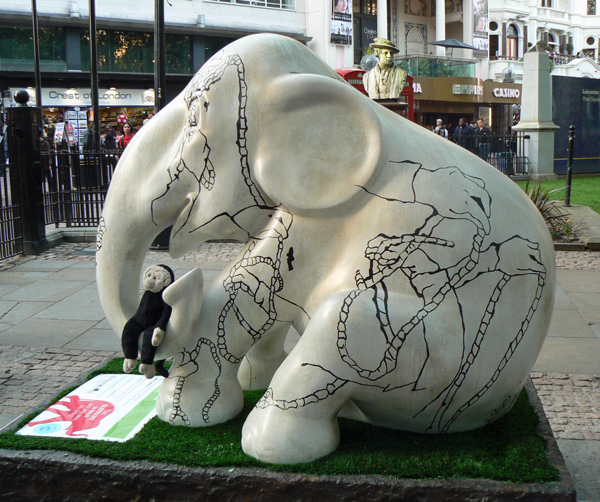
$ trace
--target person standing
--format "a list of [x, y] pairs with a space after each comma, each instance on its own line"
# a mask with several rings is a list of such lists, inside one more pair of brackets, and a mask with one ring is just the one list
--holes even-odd
[[467, 122], [465, 118], [461, 117], [459, 120], [459, 124], [456, 128], [454, 132], [454, 139], [457, 144], [470, 151], [473, 151], [473, 137], [474, 133], [473, 129]]
[[484, 160], [487, 160], [488, 156], [490, 152], [490, 144], [491, 140], [492, 132], [491, 128], [486, 124], [483, 118], [479, 118], [477, 122], [477, 126], [475, 130], [475, 136], [477, 148], [477, 155]]
[[104, 131], [105, 132], [104, 139], [104, 149], [111, 151], [117, 149], [116, 134], [114, 129], [111, 124], [107, 124]]
[[83, 141], [83, 151], [86, 152], [90, 152], [93, 150], [94, 128], [94, 122], [89, 120], [88, 124], [88, 128], [84, 136]]
[[448, 139], [448, 132], [447, 128], [443, 125], [443, 122], [441, 118], [440, 118], [436, 120], [436, 126], [433, 131], [436, 134], [445, 138], [446, 139]]
[[119, 149], [124, 150], [135, 135], [135, 131], [129, 122], [125, 122], [122, 127], [123, 136], [119, 137]]

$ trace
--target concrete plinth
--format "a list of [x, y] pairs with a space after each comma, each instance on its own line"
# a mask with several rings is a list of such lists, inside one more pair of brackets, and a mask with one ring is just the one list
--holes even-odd
[[527, 386], [530, 401], [540, 418], [539, 431], [547, 443], [546, 453], [549, 460], [560, 473], [560, 481], [553, 483], [509, 483], [479, 479], [415, 480], [362, 475], [352, 476], [319, 476], [273, 472], [257, 469], [221, 468], [191, 468], [144, 462], [121, 462], [85, 457], [65, 452], [0, 450], [0, 491], [6, 499], [12, 498], [22, 501], [54, 500], [87, 502], [105, 500], [119, 501], [144, 500], [178, 501], [187, 500], [219, 501], [228, 500], [279, 501], [301, 501], [328, 500], [333, 501], [362, 500], [391, 502], [404, 500], [458, 502], [492, 501], [503, 502], [576, 502], [576, 496], [573, 484], [555, 440], [534, 387], [529, 379]]

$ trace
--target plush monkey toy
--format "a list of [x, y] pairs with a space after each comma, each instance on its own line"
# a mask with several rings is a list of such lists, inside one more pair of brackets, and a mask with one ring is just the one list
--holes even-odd
[[157, 372], [164, 377], [168, 377], [168, 372], [164, 367], [164, 360], [156, 361], [155, 367], [153, 365], [156, 348], [162, 341], [166, 327], [171, 314], [172, 308], [163, 301], [162, 294], [167, 287], [174, 282], [174, 274], [170, 267], [161, 264], [148, 267], [144, 273], [143, 285], [145, 290], [136, 313], [124, 326], [121, 341], [125, 359], [123, 367], [124, 372], [129, 373], [135, 368], [138, 356], [138, 338], [142, 336], [140, 356], [141, 365], [139, 371], [149, 378], [153, 378]]

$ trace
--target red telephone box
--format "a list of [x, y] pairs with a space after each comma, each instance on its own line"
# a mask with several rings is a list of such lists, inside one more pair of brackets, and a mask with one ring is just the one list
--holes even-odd
[[[413, 80], [412, 76], [407, 76], [407, 82], [401, 94], [400, 105], [394, 100], [383, 100], [379, 102], [390, 109], [395, 112], [414, 122], [414, 105]], [[359, 68], [339, 68], [336, 71], [341, 77], [363, 94], [368, 95], [363, 84], [363, 76], [366, 72]], [[404, 100], [404, 105], [401, 104]]]

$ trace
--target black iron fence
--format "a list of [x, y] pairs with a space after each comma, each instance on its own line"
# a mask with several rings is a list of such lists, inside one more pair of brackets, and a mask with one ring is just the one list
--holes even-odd
[[36, 254], [47, 249], [44, 226], [52, 225], [56, 227], [98, 227], [106, 194], [118, 160], [120, 151], [81, 152], [77, 150], [51, 150], [48, 141], [36, 141], [37, 127], [33, 130], [28, 142], [23, 140], [27, 128], [10, 114], [0, 114], [0, 207], [0, 260], [21, 254]]
[[4, 148], [4, 140], [0, 144], [0, 259], [15, 256], [23, 253], [23, 239], [21, 227], [21, 212], [18, 200], [14, 200], [17, 191], [11, 185], [11, 181], [15, 177], [10, 174], [16, 169], [16, 165], [8, 162]]
[[509, 176], [526, 176], [529, 172], [528, 147], [529, 136], [521, 132], [505, 135], [479, 135], [477, 134], [457, 136], [453, 134], [448, 138], [478, 156], [500, 171]]
[[85, 152], [62, 150], [57, 151], [42, 151], [44, 218], [46, 226], [52, 224], [57, 227], [62, 224], [68, 227], [93, 227], [99, 224], [103, 203], [118, 160], [118, 151]]
[[7, 258], [23, 253], [23, 242], [21, 208], [18, 196], [19, 192], [15, 173], [17, 169], [16, 163], [10, 162], [8, 153], [9, 149], [10, 135], [12, 131], [12, 126], [9, 122], [5, 113], [1, 113], [0, 116], [0, 258]]

